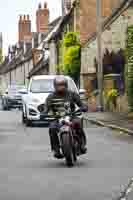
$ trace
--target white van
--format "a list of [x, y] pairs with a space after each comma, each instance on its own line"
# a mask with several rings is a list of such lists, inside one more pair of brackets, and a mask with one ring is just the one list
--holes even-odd
[[[38, 109], [38, 107], [42, 104], [46, 105], [45, 104], [46, 100], [49, 94], [53, 92], [54, 90], [54, 85], [53, 83], [54, 79], [59, 75], [38, 75], [40, 76], [35, 76], [31, 78], [27, 92], [27, 95], [24, 95], [23, 98], [22, 102], [23, 102], [22, 116], [22, 120], [27, 126], [32, 124], [32, 122], [36, 121], [40, 121], [40, 113]], [[78, 89], [75, 84], [75, 83], [70, 77], [66, 76], [64, 76], [68, 81], [68, 86], [69, 90], [76, 92], [78, 95], [79, 93]]]

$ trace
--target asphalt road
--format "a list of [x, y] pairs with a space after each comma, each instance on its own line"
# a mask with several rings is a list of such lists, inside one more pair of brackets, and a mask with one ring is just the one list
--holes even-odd
[[[44, 127], [25, 128], [21, 123], [21, 114], [17, 111], [4, 112], [0, 110], [0, 200], [7, 200], [63, 200], [110, 200], [118, 197], [120, 192], [126, 185], [133, 175], [133, 137], [125, 136], [119, 133], [113, 132], [105, 128], [101, 128], [87, 124], [89, 128], [85, 128], [88, 140], [88, 153], [80, 158], [77, 164], [74, 168], [67, 168], [65, 165], [63, 160], [59, 161], [54, 159], [50, 151], [48, 133], [48, 129]], [[130, 193], [129, 198], [133, 199], [132, 193]]]

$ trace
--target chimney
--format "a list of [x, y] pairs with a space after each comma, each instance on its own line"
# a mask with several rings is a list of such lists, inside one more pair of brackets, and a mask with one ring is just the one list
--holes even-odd
[[18, 28], [19, 42], [24, 42], [26, 40], [31, 41], [32, 34], [31, 31], [31, 21], [29, 15], [25, 16], [27, 15], [21, 16], [23, 15], [20, 15]]
[[39, 3], [38, 9], [36, 13], [36, 28], [38, 33], [44, 33], [48, 31], [49, 27], [49, 10], [47, 6], [47, 4], [45, 1], [43, 8], [40, 2], [40, 5]]

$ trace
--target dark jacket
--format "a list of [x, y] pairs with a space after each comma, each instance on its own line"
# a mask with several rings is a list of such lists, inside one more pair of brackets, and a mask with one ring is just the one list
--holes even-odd
[[75, 109], [75, 104], [79, 107], [85, 111], [86, 110], [87, 112], [87, 106], [83, 104], [83, 103], [80, 98], [80, 97], [77, 93], [70, 91], [66, 91], [65, 95], [64, 96], [60, 96], [55, 92], [49, 95], [46, 101], [46, 112], [53, 111], [53, 112], [57, 112], [63, 109], [64, 109], [64, 104], [65, 102], [69, 102], [71, 107], [71, 110], [74, 111]]

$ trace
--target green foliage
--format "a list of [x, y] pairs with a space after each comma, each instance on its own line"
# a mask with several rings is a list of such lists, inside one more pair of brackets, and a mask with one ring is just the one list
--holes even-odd
[[130, 111], [133, 111], [133, 26], [129, 26], [131, 27], [128, 27], [128, 32], [127, 30], [128, 35], [127, 46], [127, 52], [126, 50], [127, 54], [127, 90], [128, 100]]
[[60, 44], [59, 53], [60, 54], [59, 59], [59, 68], [61, 72], [62, 72], [66, 75], [68, 75], [74, 78], [75, 81], [78, 81], [80, 72], [80, 62], [81, 64], [80, 51], [81, 49], [79, 39], [77, 33], [73, 32], [70, 32], [66, 34], [63, 40]]
[[111, 89], [109, 90], [105, 92], [104, 91], [104, 95], [103, 93], [106, 104], [106, 109], [108, 110], [112, 110], [112, 106], [116, 107], [116, 100], [118, 96], [118, 92], [117, 89]]
[[106, 96], [110, 99], [118, 96], [118, 92], [117, 89], [112, 89], [108, 91], [107, 90]]
[[77, 45], [80, 45], [78, 38], [78, 34], [74, 32], [69, 32], [69, 34], [68, 32], [64, 38], [64, 45], [66, 48]]
[[72, 46], [67, 49], [66, 50], [64, 56], [64, 69], [63, 69], [66, 75], [67, 74], [72, 74], [72, 75], [76, 74], [80, 72], [80, 58], [79, 60], [80, 56], [80, 46]]

